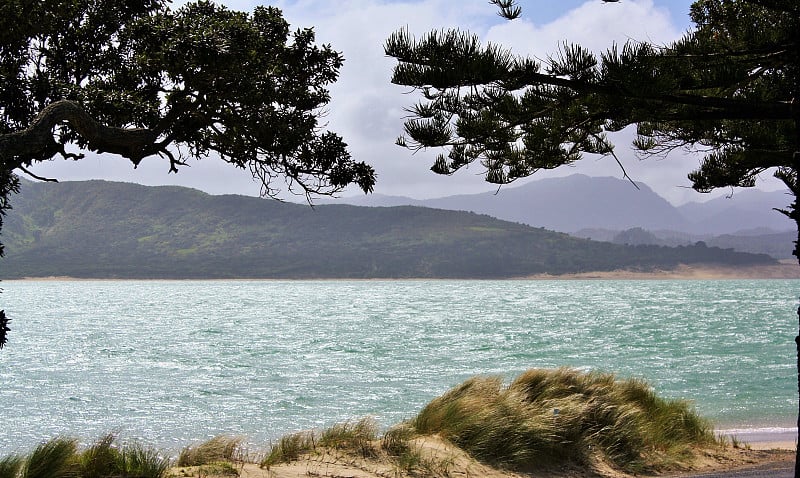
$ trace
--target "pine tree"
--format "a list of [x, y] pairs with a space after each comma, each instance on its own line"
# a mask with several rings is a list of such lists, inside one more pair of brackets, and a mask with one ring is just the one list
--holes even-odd
[[[386, 54], [398, 59], [391, 82], [419, 89], [423, 98], [409, 109], [411, 115], [397, 144], [413, 150], [442, 148], [431, 169], [438, 174], [451, 174], [475, 161], [483, 166], [487, 182], [504, 184], [540, 171], [573, 163], [586, 154], [616, 155], [607, 134], [634, 125], [638, 134], [633, 146], [643, 155], [663, 155], [675, 149], [688, 147], [705, 152], [699, 168], [688, 175], [695, 189], [703, 193], [719, 187], [753, 187], [759, 174], [770, 169], [794, 194], [794, 202], [783, 212], [796, 222], [800, 239], [800, 110], [800, 2], [782, 0], [696, 0], [689, 11], [696, 28], [677, 41], [664, 47], [645, 42], [629, 42], [597, 56], [580, 45], [567, 45], [545, 61], [515, 56], [498, 45], [482, 46], [476, 36], [459, 30], [435, 31], [415, 40], [405, 29], [394, 33], [385, 43]], [[521, 15], [513, 0], [493, 0], [507, 19]], [[798, 334], [798, 382], [800, 386], [800, 338]], [[800, 261], [800, 240], [793, 251]]]

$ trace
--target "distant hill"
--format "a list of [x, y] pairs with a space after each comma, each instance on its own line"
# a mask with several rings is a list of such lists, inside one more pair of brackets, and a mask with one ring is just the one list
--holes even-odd
[[[752, 189], [740, 189], [728, 197], [721, 197], [705, 202], [691, 202], [676, 208], [693, 226], [690, 232], [720, 235], [736, 233], [738, 235], [758, 235], [766, 233], [786, 231], [796, 231], [793, 222], [775, 209], [787, 209], [793, 198], [785, 191], [778, 191], [768, 192]], [[762, 229], [754, 234], [752, 230]]]
[[365, 206], [390, 206], [409, 205], [483, 213], [502, 219], [569, 233], [587, 229], [600, 229], [620, 231], [638, 227], [652, 231], [667, 230], [696, 235], [738, 234], [742, 230], [762, 228], [771, 233], [794, 230], [794, 225], [789, 219], [771, 209], [787, 207], [791, 199], [783, 191], [767, 192], [755, 190], [739, 190], [729, 198], [724, 197], [701, 203], [695, 201], [676, 208], [641, 182], [636, 189], [629, 181], [608, 177], [603, 178], [574, 175], [568, 177], [540, 179], [517, 187], [509, 186], [501, 188], [498, 192], [455, 196], [424, 200], [390, 196], [372, 195], [340, 199], [344, 203]]
[[680, 263], [693, 264], [751, 265], [775, 263], [769, 256], [739, 253], [700, 244], [675, 248], [655, 246], [628, 246], [592, 241], [474, 213], [415, 207], [369, 208], [341, 205], [305, 206], [241, 196], [214, 196], [182, 187], [155, 187], [99, 181], [54, 183], [23, 183], [21, 193], [12, 198], [13, 209], [6, 219], [2, 236], [8, 256], [0, 261], [0, 278], [59, 276], [113, 278], [495, 278], [623, 269], [645, 270], [671, 268]]
[[583, 238], [620, 244], [638, 245], [642, 244], [659, 245], [674, 247], [682, 245], [691, 245], [701, 240], [711, 247], [730, 248], [738, 251], [769, 255], [777, 259], [793, 259], [794, 242], [797, 238], [797, 231], [774, 232], [770, 229], [757, 229], [741, 231], [737, 234], [712, 235], [708, 234], [693, 234], [676, 231], [666, 231], [662, 230], [650, 231], [639, 228], [633, 228], [622, 231], [595, 228], [576, 231], [572, 235]]

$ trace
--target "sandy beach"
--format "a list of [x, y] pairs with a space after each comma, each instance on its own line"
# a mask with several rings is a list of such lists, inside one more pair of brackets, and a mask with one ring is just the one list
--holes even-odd
[[[725, 280], [748, 279], [800, 279], [800, 267], [794, 260], [783, 260], [779, 264], [763, 266], [733, 267], [726, 267], [715, 265], [680, 265], [673, 269], [645, 271], [624, 270], [606, 271], [595, 271], [557, 275], [547, 274], [539, 274], [515, 278], [531, 280]], [[50, 276], [46, 277], [28, 277], [17, 279], [3, 279], [4, 282], [25, 281], [115, 281], [138, 280], [170, 281], [197, 280], [234, 282], [239, 281], [284, 281], [293, 279], [260, 279], [256, 278], [226, 279], [138, 279], [80, 278], [65, 276]], [[359, 279], [348, 278], [343, 280], [353, 281], [398, 280], [415, 280], [415, 278], [405, 278], [401, 279], [387, 278]], [[319, 281], [340, 280], [336, 278], [326, 279], [300, 279], [304, 281], [315, 280]], [[436, 280], [429, 278], [417, 278], [421, 280]]]
[[800, 279], [800, 267], [794, 260], [786, 260], [774, 265], [741, 267], [725, 267], [714, 265], [680, 265], [673, 269], [646, 271], [619, 270], [615, 271], [585, 272], [581, 273], [557, 275], [544, 274], [528, 276], [529, 279], [550, 280], [587, 280], [591, 279], [604, 280], [713, 280], [736, 279]]
[[718, 435], [736, 439], [744, 446], [748, 446], [755, 450], [769, 450], [773, 449], [792, 450], [796, 449], [798, 435], [796, 428], [765, 428], [761, 429], [721, 429], [716, 431]]
[[[795, 456], [794, 441], [759, 441], [763, 439], [782, 439], [787, 437], [765, 434], [755, 434], [749, 438], [754, 442], [736, 448], [712, 449], [701, 452], [692, 466], [657, 474], [630, 475], [601, 463], [596, 463], [592, 466], [580, 465], [566, 465], [538, 470], [535, 475], [494, 468], [475, 460], [462, 451], [435, 437], [425, 437], [419, 442], [424, 458], [431, 465], [437, 463], [443, 468], [434, 467], [426, 470], [421, 474], [402, 472], [392, 460], [378, 457], [368, 458], [331, 450], [305, 456], [289, 463], [281, 464], [264, 469], [254, 464], [242, 465], [240, 478], [286, 478], [303, 476], [376, 478], [390, 476], [479, 476], [491, 478], [521, 478], [535, 476], [542, 478], [630, 478], [634, 476], [690, 477], [697, 476], [725, 477], [738, 471], [761, 470], [745, 476], [770, 476], [772, 472], [766, 470], [785, 470], [791, 468]], [[179, 469], [179, 476], [200, 478], [200, 473], [193, 469]]]

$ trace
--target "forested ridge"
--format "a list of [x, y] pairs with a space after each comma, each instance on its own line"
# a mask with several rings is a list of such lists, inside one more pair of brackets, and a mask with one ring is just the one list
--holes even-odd
[[7, 254], [0, 271], [0, 278], [63, 276], [95, 278], [502, 278], [544, 273], [556, 274], [623, 269], [645, 270], [671, 268], [679, 264], [755, 265], [775, 263], [769, 256], [743, 253], [698, 244], [686, 247], [630, 246], [592, 241], [473, 213], [414, 207], [371, 208], [342, 205], [323, 205], [314, 207], [235, 195], [212, 196], [196, 190], [170, 186], [149, 187], [134, 184], [99, 181], [52, 183], [25, 182], [6, 220], [3, 236]]

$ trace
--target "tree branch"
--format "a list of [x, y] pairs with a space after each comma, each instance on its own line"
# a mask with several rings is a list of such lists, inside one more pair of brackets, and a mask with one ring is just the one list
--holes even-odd
[[87, 142], [89, 149], [100, 153], [107, 152], [120, 155], [130, 160], [136, 165], [145, 157], [159, 152], [153, 145], [158, 136], [151, 130], [140, 128], [124, 128], [110, 127], [102, 124], [90, 116], [88, 112], [78, 103], [67, 100], [60, 100], [49, 105], [40, 112], [28, 128], [10, 133], [0, 135], [0, 159], [9, 170], [24, 166], [28, 166], [35, 160], [48, 159], [63, 150], [63, 146], [54, 141], [54, 129], [58, 124], [66, 123]]
[[619, 88], [576, 80], [567, 79], [541, 73], [527, 72], [523, 77], [531, 84], [544, 84], [566, 88], [585, 93], [592, 93], [632, 99], [651, 101], [655, 103], [694, 106], [711, 110], [716, 110], [720, 118], [728, 118], [731, 114], [730, 119], [770, 119], [777, 120], [794, 118], [793, 108], [791, 102], [762, 102], [756, 103], [734, 99], [718, 97], [680, 94], [640, 94]]
[[23, 172], [31, 177], [40, 181], [47, 182], [58, 182], [58, 180], [53, 178], [48, 178], [36, 175], [23, 166], [20, 166], [19, 169], [23, 171]]

